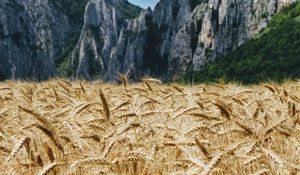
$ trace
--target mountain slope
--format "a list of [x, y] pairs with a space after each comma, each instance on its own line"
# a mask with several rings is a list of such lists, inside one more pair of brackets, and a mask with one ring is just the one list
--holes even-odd
[[[73, 15], [83, 16], [85, 3], [83, 6], [83, 11], [80, 15], [80, 10], [76, 10], [76, 4], [81, 5], [88, 0], [81, 0], [80, 3], [72, 3], [75, 6], [68, 6], [64, 4], [65, 0], [59, 0], [55, 1], [51, 0], [2, 0], [0, 3], [0, 52], [1, 56], [0, 61], [0, 80], [9, 79], [20, 79], [43, 80], [48, 79], [57, 75], [57, 70], [56, 66], [60, 61], [61, 55], [66, 52], [68, 46], [74, 35], [79, 35], [81, 30], [80, 19]], [[75, 37], [75, 42], [79, 39]], [[71, 46], [69, 50], [74, 50]], [[81, 22], [83, 22], [83, 17]]]
[[128, 21], [137, 16], [132, 15], [138, 15], [141, 9], [136, 6], [134, 6], [125, 0], [91, 0], [87, 5], [84, 19], [85, 19], [83, 27], [80, 38], [72, 55], [72, 59], [69, 64], [69, 68], [74, 69], [74, 75], [78, 78], [82, 78], [87, 79], [103, 77], [107, 71], [112, 53], [114, 48], [117, 44], [120, 35], [122, 30], [125, 29]]
[[76, 26], [74, 21], [70, 17], [72, 16], [67, 16], [57, 5], [63, 1], [61, 0], [56, 0], [55, 3], [57, 4], [52, 4], [53, 0], [23, 0], [24, 7], [30, 16], [33, 23], [34, 30], [37, 37], [38, 46], [45, 54], [44, 59], [50, 59], [54, 68], [60, 54], [65, 46], [69, 41], [69, 39], [73, 34], [74, 29], [79, 26]]
[[83, 28], [81, 37], [73, 54], [71, 62], [71, 67], [75, 69], [73, 75], [77, 78], [93, 79], [99, 77], [109, 81], [114, 80], [118, 72], [125, 73], [130, 72], [130, 78], [135, 79], [147, 75], [160, 77], [164, 80], [173, 80], [188, 72], [199, 70], [208, 62], [219, 56], [227, 53], [257, 34], [262, 28], [266, 27], [272, 15], [276, 13], [283, 7], [293, 2], [295, 0], [268, 0], [260, 1], [252, 0], [248, 1], [230, 0], [199, 0], [195, 1], [185, 0], [161, 0], [152, 12], [150, 9], [143, 10], [137, 18], [129, 20], [122, 20], [120, 16], [119, 4], [127, 1], [115, 0], [110, 3], [106, 0], [92, 0], [87, 6], [85, 16], [85, 23]]
[[36, 32], [34, 22], [30, 14], [22, 3], [26, 1], [14, 0], [1, 0], [0, 3], [0, 72], [0, 80], [7, 79], [35, 79], [40, 80], [49, 78], [55, 74], [55, 70], [53, 62], [46, 54], [40, 46]]
[[249, 39], [257, 35], [260, 30], [266, 27], [272, 16], [281, 10], [279, 9], [297, 0], [264, 0], [260, 1], [254, 0], [244, 1], [236, 0], [160, 0], [154, 10], [140, 8], [131, 4], [126, 0], [25, 0], [3, 0], [0, 9], [0, 48], [1, 60], [0, 71], [1, 79], [15, 78], [20, 79], [47, 79], [54, 76], [62, 76], [66, 78], [103, 79], [107, 81], [114, 81], [117, 73], [129, 73], [130, 79], [136, 80], [143, 76], [152, 76], [159, 77], [163, 80], [175, 80], [185, 73], [200, 70], [210, 61], [233, 50]]
[[255, 83], [267, 79], [280, 81], [286, 78], [300, 78], [300, 69], [299, 71], [300, 64], [300, 3], [296, 3], [287, 8], [286, 8], [280, 13], [274, 16], [266, 29], [262, 30], [260, 34], [255, 37], [224, 57], [218, 59], [202, 70], [194, 74], [190, 74], [189, 78], [194, 77], [195, 82], [213, 81], [223, 77], [229, 80], [235, 80], [247, 83]]
[[[70, 69], [69, 71], [68, 61], [71, 59], [73, 50], [75, 49], [77, 41], [78, 41], [80, 36], [84, 20], [85, 7], [89, 0], [49, 0], [55, 7], [56, 9], [60, 11], [66, 16], [67, 16], [72, 26], [72, 30], [68, 38], [63, 47], [59, 48], [60, 51], [56, 57], [55, 61], [55, 65], [57, 72], [57, 76], [66, 78], [71, 76], [72, 73]], [[62, 25], [61, 29], [67, 26], [63, 25]]]

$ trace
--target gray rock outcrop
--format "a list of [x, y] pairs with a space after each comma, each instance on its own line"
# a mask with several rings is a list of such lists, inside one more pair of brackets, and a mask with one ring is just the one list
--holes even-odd
[[0, 0], [0, 54], [1, 52], [0, 61], [0, 79], [32, 79], [39, 80], [46, 79], [54, 75], [55, 71], [54, 66], [50, 59], [44, 58], [45, 54], [38, 46], [38, 39], [35, 33], [34, 25], [29, 14], [24, 7], [21, 1], [15, 0]]
[[71, 35], [73, 28], [72, 23], [67, 16], [58, 9], [48, 0], [23, 0], [23, 3], [27, 12], [28, 12], [31, 18], [34, 25], [35, 33], [37, 37], [38, 42], [38, 46], [45, 52], [47, 58], [49, 58], [52, 62], [56, 61], [58, 55], [61, 50], [65, 45]]
[[72, 62], [77, 68], [76, 77], [91, 79], [96, 71], [98, 76], [107, 80], [113, 80], [116, 76], [118, 72], [123, 73], [130, 72], [130, 78], [137, 79], [141, 76], [147, 75], [160, 77], [166, 80], [178, 79], [180, 75], [192, 71], [199, 70], [209, 62], [222, 55], [234, 49], [256, 34], [267, 25], [272, 16], [276, 13], [283, 7], [295, 1], [295, 0], [196, 0], [162, 0], [158, 3], [153, 11], [149, 9], [144, 10], [134, 19], [130, 20], [121, 18], [122, 14], [119, 9], [125, 1], [119, 0], [110, 1], [106, 0], [93, 0], [87, 5], [85, 16], [85, 22], [81, 36], [73, 55]]
[[[100, 78], [109, 81], [113, 81], [119, 73], [129, 73], [131, 79], [137, 80], [142, 76], [151, 76], [158, 77], [164, 80], [173, 80], [188, 72], [200, 70], [209, 62], [231, 51], [259, 33], [268, 23], [273, 15], [296, 0], [161, 0], [153, 10], [140, 8], [131, 4], [126, 0], [90, 0], [85, 6], [84, 23], [79, 37], [78, 31], [83, 23], [73, 20], [63, 7], [67, 7], [65, 1], [42, 0], [0, 0], [0, 79], [28, 79], [43, 80], [57, 75], [58, 64], [63, 63], [63, 70], [73, 73], [74, 78], [91, 80]], [[73, 46], [65, 48], [70, 42], [72, 37]], [[86, 1], [80, 4], [82, 13]], [[80, 3], [73, 3], [75, 6]]]
[[18, 79], [45, 80], [56, 75], [55, 62], [59, 53], [69, 38], [72, 31], [72, 26], [70, 21], [67, 16], [62, 13], [57, 9], [47, 0], [1, 0], [0, 5], [0, 54], [1, 52], [0, 61], [0, 79]]

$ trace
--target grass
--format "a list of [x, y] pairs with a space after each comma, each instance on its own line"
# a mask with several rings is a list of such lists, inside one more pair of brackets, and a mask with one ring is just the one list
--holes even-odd
[[164, 85], [159, 80], [151, 79], [144, 79], [141, 83], [129, 84], [126, 76], [120, 75], [123, 85], [94, 82], [55, 80], [40, 83], [13, 81], [0, 82], [0, 158], [3, 160], [0, 165], [0, 170], [2, 174], [150, 174], [283, 174], [296, 174], [300, 172], [300, 159], [299, 155], [300, 139], [300, 81], [288, 81], [281, 84], [270, 83], [248, 86], [243, 86], [233, 83], [226, 83], [222, 81], [216, 84], [205, 84], [186, 86], [176, 84]]

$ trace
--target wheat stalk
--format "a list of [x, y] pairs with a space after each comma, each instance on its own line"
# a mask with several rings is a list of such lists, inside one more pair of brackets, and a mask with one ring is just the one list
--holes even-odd
[[110, 118], [110, 112], [108, 103], [101, 89], [100, 90], [100, 98], [102, 103], [103, 109], [105, 116], [109, 121]]
[[16, 81], [0, 82], [0, 102], [0, 155], [6, 157], [0, 167], [0, 174], [58, 174], [146, 174], [251, 174], [296, 174], [300, 169], [298, 156], [300, 151], [299, 141], [300, 125], [299, 115], [300, 83], [288, 82], [283, 85], [273, 84], [246, 86], [232, 83], [227, 85], [223, 82], [217, 84], [184, 86], [163, 84], [158, 80], [146, 78], [142, 83], [128, 84], [128, 78], [123, 76], [122, 85], [99, 82], [54, 80], [37, 83]]
[[17, 141], [13, 147], [9, 157], [6, 159], [6, 162], [8, 162], [14, 158], [17, 153], [22, 147], [25, 143], [26, 145], [26, 141], [27, 143], [30, 139], [29, 137], [25, 137]]
[[260, 169], [253, 173], [250, 174], [252, 175], [261, 175], [266, 174], [271, 170], [267, 169], [263, 168], [264, 169]]
[[83, 151], [83, 143], [81, 139], [80, 138], [79, 134], [68, 122], [64, 121], [64, 123], [63, 123], [65, 128], [68, 130], [71, 136], [75, 142], [75, 145], [80, 149], [78, 150]]
[[51, 170], [57, 166], [58, 166], [58, 163], [51, 163], [43, 167], [43, 169], [36, 175], [44, 175], [51, 171]]

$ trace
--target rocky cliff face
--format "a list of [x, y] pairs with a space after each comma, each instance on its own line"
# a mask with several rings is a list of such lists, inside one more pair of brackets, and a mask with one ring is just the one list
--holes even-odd
[[[54, 68], [51, 63], [49, 59], [43, 59], [44, 52], [38, 47], [38, 42], [37, 38], [35, 34], [35, 30], [34, 25], [28, 13], [24, 7], [21, 1], [15, 0], [2, 0], [0, 3], [0, 54], [1, 52], [0, 61], [0, 78], [3, 79], [13, 78], [28, 79], [44, 79], [54, 74]], [[49, 70], [45, 73], [44, 70]], [[47, 64], [50, 67], [46, 67]]]
[[[81, 26], [80, 22], [72, 20], [70, 16], [74, 11], [68, 15], [65, 14], [70, 10], [63, 10], [66, 4], [51, 0], [0, 0], [0, 79], [17, 78], [46, 79], [57, 74], [57, 62], [63, 62], [63, 70], [72, 71], [75, 78], [93, 79], [100, 78], [110, 81], [119, 73], [130, 73], [130, 78], [135, 79], [147, 75], [160, 77], [165, 80], [177, 79], [181, 75], [187, 72], [198, 70], [217, 57], [227, 53], [257, 34], [261, 29], [265, 27], [273, 14], [278, 12], [281, 8], [297, 0], [160, 0], [154, 10], [148, 9], [143, 10], [131, 4], [126, 0], [90, 0], [86, 5], [82, 30], [77, 43], [75, 48], [69, 46], [70, 40]], [[77, 6], [75, 1], [71, 4]], [[84, 5], [87, 0], [79, 5]]]
[[92, 0], [88, 5], [86, 10], [84, 26], [80, 40], [74, 52], [72, 61], [77, 67], [76, 77], [92, 78], [91, 70], [91, 66], [97, 66], [93, 68], [99, 71], [98, 73], [107, 80], [112, 80], [116, 76], [117, 72], [125, 73], [130, 72], [131, 78], [135, 79], [144, 75], [159, 76], [165, 79], [176, 79], [180, 75], [190, 71], [198, 70], [217, 57], [230, 51], [243, 43], [248, 39], [256, 35], [261, 29], [265, 27], [273, 14], [278, 12], [283, 7], [295, 1], [296, 0], [249, 0], [245, 1], [235, 0], [161, 0], [152, 12], [150, 9], [144, 10], [134, 20], [122, 20], [120, 12], [116, 4], [120, 4], [120, 1], [113, 1], [109, 4], [107, 0]]
[[[87, 5], [84, 20], [84, 24], [82, 32], [78, 43], [73, 53], [72, 60], [72, 67], [77, 67], [75, 75], [78, 78], [90, 79], [94, 77], [103, 77], [109, 74], [108, 71], [115, 71], [115, 69], [122, 69], [120, 68], [115, 68], [118, 64], [118, 58], [111, 56], [116, 54], [115, 52], [121, 53], [121, 49], [128, 49], [121, 46], [123, 45], [122, 41], [123, 35], [125, 35], [124, 31], [130, 24], [135, 22], [125, 18], [130, 18], [128, 11], [133, 9], [132, 13], [136, 13], [136, 11], [141, 11], [136, 7], [132, 6], [129, 2], [122, 0], [91, 0]], [[109, 76], [107, 79], [111, 79], [113, 77]]]
[[267, 26], [267, 24], [273, 14], [278, 12], [283, 6], [293, 2], [294, 1], [276, 0], [268, 0], [260, 1], [256, 0], [252, 1], [243, 1], [229, 0], [227, 1], [209, 1], [207, 8], [207, 10], [204, 15], [201, 32], [199, 34], [198, 45], [194, 55], [193, 56], [193, 70], [198, 70], [208, 62], [212, 60], [216, 57], [228, 52], [240, 45], [250, 38], [257, 34], [260, 30]]
[[62, 47], [63, 48], [70, 37], [73, 29], [72, 23], [67, 16], [58, 9], [48, 0], [23, 0], [23, 3], [27, 12], [28, 12], [32, 20], [34, 26], [36, 37], [37, 35], [38, 46], [45, 52], [45, 56], [51, 60], [51, 62], [55, 62]]
[[118, 74], [118, 72], [125, 73], [131, 71], [131, 79], [136, 79], [145, 72], [150, 71], [145, 69], [145, 65], [147, 60], [147, 55], [149, 55], [146, 48], [150, 42], [151, 37], [149, 34], [149, 27], [152, 25], [150, 20], [151, 10], [147, 9], [142, 11], [140, 15], [136, 18], [128, 22], [127, 24], [121, 31], [116, 44], [117, 44], [112, 50], [108, 64], [108, 68], [104, 75], [104, 80], [110, 80], [114, 78], [113, 76]]
[[47, 0], [2, 0], [0, 3], [0, 51], [1, 55], [0, 60], [0, 79], [24, 79], [45, 80], [56, 75], [55, 62], [59, 53], [69, 38], [72, 31], [72, 26], [70, 21], [67, 16], [63, 14], [57, 9]]

